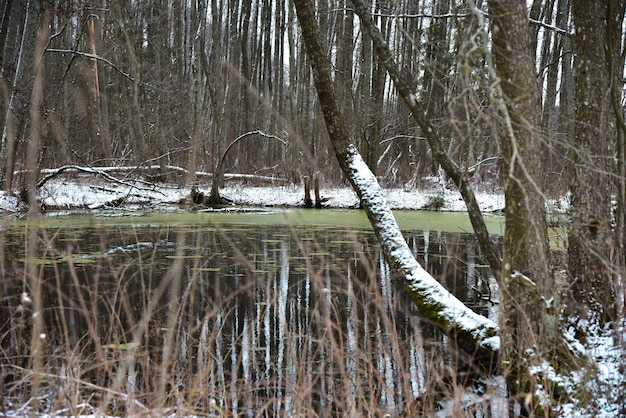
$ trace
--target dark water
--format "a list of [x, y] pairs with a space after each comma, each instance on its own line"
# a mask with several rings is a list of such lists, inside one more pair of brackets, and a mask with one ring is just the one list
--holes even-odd
[[[7, 225], [2, 232], [1, 368], [5, 408], [20, 406], [37, 394], [39, 411], [78, 410], [76, 405], [98, 407], [114, 415], [137, 414], [163, 409], [189, 415], [306, 416], [398, 414], [440, 376], [455, 354], [444, 337], [421, 318], [402, 286], [390, 276], [375, 239], [360, 213], [326, 211], [294, 221], [293, 214], [219, 215], [194, 214], [110, 219], [87, 217], [62, 217], [47, 220], [36, 227], [25, 224]], [[492, 307], [484, 301], [492, 286], [474, 238], [465, 233], [415, 230], [408, 221], [405, 237], [420, 262], [462, 300], [486, 316]], [[415, 213], [415, 217], [432, 215]]]

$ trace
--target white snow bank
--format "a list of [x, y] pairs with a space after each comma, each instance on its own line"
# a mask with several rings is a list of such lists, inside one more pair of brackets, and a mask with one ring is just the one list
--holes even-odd
[[18, 200], [17, 197], [8, 195], [5, 191], [0, 191], [0, 210], [4, 213], [8, 212], [13, 213], [25, 210], [26, 209], [25, 205]]
[[[159, 184], [155, 187], [148, 186], [144, 183], [136, 183], [136, 188], [92, 178], [78, 178], [74, 179], [68, 178], [56, 178], [49, 181], [39, 190], [38, 198], [47, 208], [64, 209], [78, 208], [92, 209], [119, 205], [145, 205], [149, 206], [176, 205], [189, 196], [190, 188]], [[220, 194], [237, 205], [260, 206], [279, 206], [295, 207], [304, 205], [304, 192], [301, 186], [271, 186], [257, 187], [234, 184], [220, 189]], [[438, 211], [465, 211], [466, 207], [458, 191], [443, 188], [424, 190], [406, 190], [399, 188], [383, 189], [383, 195], [389, 207], [393, 209], [405, 209], [414, 210], [427, 208], [434, 200], [444, 203], [437, 206]], [[325, 207], [336, 208], [351, 208], [358, 207], [359, 203], [357, 196], [349, 186], [341, 188], [322, 188], [320, 192]], [[501, 193], [475, 192], [481, 208], [485, 212], [501, 211], [504, 207], [504, 198]], [[17, 200], [13, 197], [11, 203], [7, 203], [8, 207], [17, 208]], [[207, 195], [210, 191], [208, 184], [199, 190]]]

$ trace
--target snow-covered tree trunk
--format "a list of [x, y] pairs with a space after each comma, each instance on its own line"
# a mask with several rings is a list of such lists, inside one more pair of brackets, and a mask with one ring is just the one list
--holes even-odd
[[314, 13], [308, 0], [294, 0], [306, 50], [311, 64], [314, 81], [330, 139], [339, 164], [355, 190], [379, 240], [384, 254], [393, 274], [405, 282], [413, 300], [427, 318], [457, 342], [464, 350], [489, 363], [494, 362], [499, 346], [499, 338], [497, 334], [497, 325], [489, 319], [475, 313], [451, 294], [436, 280], [421, 267], [412, 254], [383, 195], [382, 191], [375, 177], [358, 152], [349, 133], [339, 108], [331, 77], [329, 61], [319, 36], [317, 24]]
[[482, 251], [495, 276], [499, 278], [501, 267], [501, 259], [500, 255], [490, 239], [479, 205], [467, 176], [445, 150], [437, 130], [432, 121], [433, 114], [421, 104], [418, 96], [394, 60], [387, 42], [375, 25], [363, 0], [352, 0], [362, 25], [368, 33], [371, 38], [380, 61], [391, 77], [398, 92], [411, 112], [412, 116], [419, 126], [431, 150], [436, 163], [440, 165], [448, 176], [454, 181], [466, 205], [472, 226]]

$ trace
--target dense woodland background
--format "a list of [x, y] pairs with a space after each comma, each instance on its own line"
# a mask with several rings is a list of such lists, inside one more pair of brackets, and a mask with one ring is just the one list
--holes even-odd
[[[342, 180], [329, 144], [291, 1], [268, 0], [128, 1], [71, 1], [7, 0], [0, 9], [0, 69], [2, 137], [0, 159], [6, 189], [23, 187], [23, 179], [6, 174], [25, 167], [25, 156], [29, 140], [36, 40], [47, 12], [51, 23], [43, 60], [44, 88], [40, 111], [42, 128], [37, 167], [52, 167], [70, 164], [97, 166], [160, 164], [162, 179], [168, 175], [166, 164], [213, 173], [224, 148], [240, 135], [256, 130], [285, 139], [288, 145], [261, 135], [251, 135], [238, 143], [226, 158], [226, 171], [275, 176], [297, 184], [303, 176], [320, 175], [327, 184], [336, 184]], [[451, 156], [474, 179], [496, 184], [500, 168], [497, 114], [489, 99], [490, 76], [482, 48], [487, 40], [476, 35], [477, 22], [465, 1], [446, 0], [374, 1], [371, 12], [402, 67], [421, 94], [420, 98]], [[315, 6], [322, 34], [327, 45], [344, 114], [366, 160], [385, 185], [419, 186], [421, 177], [440, 173], [421, 134], [373, 51], [371, 40], [362, 32], [349, 1], [319, 1]], [[575, 115], [570, 5], [568, 0], [534, 0], [530, 9], [532, 42], [535, 49], [537, 76], [543, 88], [541, 126], [549, 151], [543, 154], [545, 177], [551, 191], [562, 192], [564, 166]]]
[[[195, 172], [239, 172], [299, 184], [304, 177], [318, 176], [327, 185], [342, 184], [344, 173], [360, 196], [390, 265], [405, 276], [411, 290], [412, 270], [418, 271], [417, 262], [403, 267], [394, 257], [397, 243], [404, 243], [400, 230], [389, 240], [392, 215], [381, 202], [362, 192], [377, 185], [359, 183], [367, 171], [352, 143], [385, 186], [420, 187], [426, 179], [451, 177], [463, 196], [482, 251], [499, 283], [500, 305], [501, 368], [513, 398], [534, 394], [543, 386], [553, 407], [562, 401], [560, 384], [541, 371], [546, 364], [565, 376], [589, 366], [584, 355], [574, 353], [569, 344], [570, 327], [583, 343], [607, 330], [620, 329], [626, 296], [623, 278], [626, 264], [626, 125], [625, 118], [626, 0], [465, 0], [336, 1], [274, 0], [96, 1], [7, 0], [0, 7], [0, 76], [2, 123], [0, 173], [5, 191], [25, 191], [32, 204], [39, 169], [74, 164], [85, 166], [133, 166], [153, 180], [203, 184]], [[502, 187], [505, 195], [505, 227], [501, 257], [485, 230], [480, 210], [472, 210], [473, 193], [466, 179], [490, 188]], [[567, 237], [567, 254], [556, 254], [549, 244], [545, 197], [569, 193], [568, 216], [557, 221]], [[524, 407], [530, 415], [549, 409], [539, 396]], [[564, 283], [556, 283], [554, 255], [564, 260]], [[582, 391], [567, 396], [593, 399]], [[176, 175], [182, 167], [194, 175]], [[33, 271], [32, 288], [39, 286]]]

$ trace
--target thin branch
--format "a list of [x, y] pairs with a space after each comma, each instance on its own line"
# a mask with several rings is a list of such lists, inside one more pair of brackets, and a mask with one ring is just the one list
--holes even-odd
[[288, 145], [288, 142], [277, 136], [271, 134], [267, 134], [259, 130], [253, 130], [255, 131], [250, 131], [240, 135], [228, 145], [224, 152], [220, 161], [219, 166], [223, 165], [225, 158], [228, 152], [236, 143], [245, 138], [252, 135], [259, 135], [266, 138], [275, 139], [279, 141], [284, 145]]
[[[175, 149], [167, 152], [158, 156], [145, 160], [144, 164], [145, 163], [149, 163], [160, 160], [161, 159], [165, 157], [167, 157], [177, 152], [183, 152], [188, 151], [192, 148], [190, 147], [182, 147], [184, 148]], [[179, 168], [181, 167], [176, 167]]]
[[500, 160], [500, 156], [492, 156], [494, 157], [489, 157], [477, 162], [473, 165], [467, 168], [467, 172], [471, 172], [477, 168], [481, 165], [488, 162], [496, 160]]
[[48, 48], [46, 51], [47, 52], [68, 53], [77, 55], [92, 59], [95, 59], [103, 62], [109, 65], [122, 75], [135, 83], [137, 81], [129, 74], [123, 71], [116, 65], [110, 61], [98, 55], [79, 51], [63, 49]]
[[56, 169], [55, 169], [41, 179], [36, 186], [38, 188], [42, 187], [46, 182], [66, 171], [75, 171], [89, 173], [98, 175], [111, 182], [119, 184], [139, 190], [148, 191], [155, 191], [162, 194], [164, 194], [153, 188], [146, 188], [116, 178], [105, 172], [109, 170], [103, 170], [73, 165], [67, 165]]
[[378, 145], [381, 145], [388, 142], [393, 141], [397, 139], [413, 139], [422, 140], [426, 139], [425, 137], [409, 135], [395, 135], [395, 136], [381, 140]]
[[565, 36], [572, 36], [572, 33], [564, 29], [558, 27], [544, 22], [533, 19], [529, 19], [530, 23], [539, 26], [543, 27]]
[[393, 14], [383, 13], [371, 13], [372, 16], [377, 17], [400, 18], [405, 19], [426, 18], [437, 19], [460, 18], [464, 18], [470, 16], [470, 13], [447, 13], [443, 14], [423, 13], [410, 14], [406, 13]]

